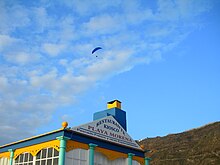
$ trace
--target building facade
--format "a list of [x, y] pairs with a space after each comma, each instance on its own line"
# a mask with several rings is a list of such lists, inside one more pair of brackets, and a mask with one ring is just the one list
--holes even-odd
[[149, 159], [144, 157], [144, 152], [142, 148], [128, 135], [126, 125], [126, 113], [121, 108], [121, 101], [115, 100], [108, 103], [107, 110], [101, 111], [94, 114], [92, 122], [75, 127], [70, 128], [66, 122], [63, 121], [62, 128], [54, 131], [33, 137], [12, 143], [0, 146], [0, 165], [149, 165]]

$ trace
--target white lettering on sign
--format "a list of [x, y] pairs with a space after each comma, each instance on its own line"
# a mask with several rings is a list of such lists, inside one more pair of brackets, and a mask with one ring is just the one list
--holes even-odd
[[123, 128], [112, 116], [108, 116], [108, 117], [103, 118], [84, 125], [72, 128], [72, 130], [73, 130], [80, 133], [94, 137], [104, 140], [127, 146], [130, 147], [138, 149], [140, 149], [140, 147], [128, 134]]

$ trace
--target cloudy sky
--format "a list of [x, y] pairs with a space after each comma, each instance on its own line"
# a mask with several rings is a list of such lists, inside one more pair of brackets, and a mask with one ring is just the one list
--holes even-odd
[[[33, 1], [19, 0], [0, 0], [0, 7], [0, 130], [1, 134], [0, 145], [60, 128], [62, 120], [68, 121], [70, 126], [76, 126], [91, 121], [94, 112], [106, 109], [106, 102], [116, 99], [122, 100], [122, 107], [127, 113], [128, 131], [134, 139], [140, 139], [148, 137], [161, 136], [182, 131], [201, 126], [208, 123], [220, 120], [220, 4], [218, 0], [101, 0], [56, 0], [52, 1], [46, 0]], [[91, 50], [99, 45], [102, 49], [91, 55]]]

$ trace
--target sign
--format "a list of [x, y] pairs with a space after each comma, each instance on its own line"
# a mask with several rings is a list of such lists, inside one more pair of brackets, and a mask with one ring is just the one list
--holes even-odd
[[107, 141], [130, 147], [137, 149], [141, 149], [139, 145], [133, 140], [123, 128], [112, 116], [110, 116], [97, 120], [93, 121], [93, 122], [76, 127], [73, 127], [72, 130], [82, 134], [88, 135], [93, 137]]

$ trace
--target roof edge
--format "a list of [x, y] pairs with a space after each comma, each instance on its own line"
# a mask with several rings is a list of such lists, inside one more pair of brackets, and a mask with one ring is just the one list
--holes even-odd
[[0, 146], [0, 148], [8, 147], [8, 146], [20, 143], [30, 140], [34, 139], [47, 135], [61, 131], [66, 130], [62, 128], [55, 130], [49, 132], [34, 136], [20, 140], [19, 140], [15, 142], [10, 143]]

